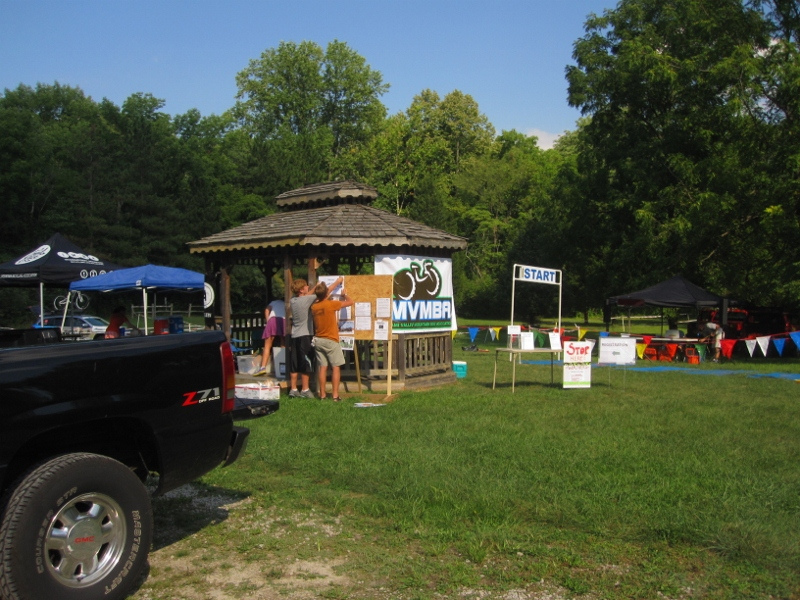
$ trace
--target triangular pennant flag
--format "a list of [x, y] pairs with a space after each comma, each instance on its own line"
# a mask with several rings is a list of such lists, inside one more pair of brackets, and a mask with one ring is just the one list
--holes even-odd
[[721, 348], [723, 356], [728, 359], [732, 358], [732, 353], [735, 345], [738, 340], [731, 340], [725, 339], [721, 341]]
[[707, 346], [704, 344], [697, 344], [696, 343], [695, 348], [697, 351], [700, 358], [700, 361], [704, 361], [706, 356]]
[[763, 353], [766, 358], [770, 339], [770, 336], [761, 336], [756, 338], [757, 341]]
[[752, 358], [753, 354], [756, 344], [756, 340], [754, 339], [747, 339], [745, 340], [744, 340], [748, 351], [751, 358]]
[[495, 341], [498, 337], [499, 339], [499, 328], [495, 327], [496, 328], [490, 328], [490, 336], [492, 341]]
[[776, 338], [772, 340], [775, 347], [777, 351], [779, 356], [782, 356], [782, 353], [785, 345], [786, 339], [784, 338]]
[[451, 339], [455, 339], [456, 333], [457, 335], [457, 330], [452, 330], [451, 333]]
[[649, 345], [651, 343], [652, 339], [653, 336], [644, 335], [643, 337], [643, 341], [645, 345]]
[[479, 328], [477, 327], [469, 327], [468, 329], [470, 337], [470, 342], [474, 342], [476, 337], [479, 330]]
[[800, 332], [790, 332], [790, 336], [792, 340], [795, 344], [796, 348], [800, 349]]
[[636, 349], [637, 355], [639, 359], [643, 359], [644, 357], [644, 351], [647, 346], [647, 344], [641, 343], [637, 343], [636, 345]]
[[547, 339], [544, 335], [544, 334], [538, 331], [535, 331], [535, 346], [541, 348], [545, 347], [545, 340]]
[[585, 330], [579, 329], [579, 332], [578, 341], [582, 341], [585, 336], [587, 332], [587, 330]]

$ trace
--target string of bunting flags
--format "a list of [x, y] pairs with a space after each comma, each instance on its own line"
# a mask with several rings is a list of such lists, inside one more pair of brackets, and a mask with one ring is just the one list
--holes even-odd
[[[465, 328], [459, 328], [460, 331], [466, 330], [470, 338], [470, 342], [475, 342], [481, 332], [484, 332], [484, 341], [494, 341], [499, 340], [501, 331], [506, 331], [506, 326], [470, 326]], [[530, 331], [534, 333], [537, 347], [542, 347], [550, 331], [556, 330], [541, 330], [524, 326], [520, 326], [522, 331]], [[578, 329], [568, 331], [576, 333], [575, 337], [579, 342], [585, 337], [587, 330], [576, 328]], [[453, 337], [459, 332], [455, 330], [452, 333]]]
[[[756, 354], [756, 350], [760, 349], [762, 356], [767, 358], [770, 347], [774, 348], [777, 353], [778, 357], [782, 357], [787, 347], [787, 341], [791, 341], [800, 353], [800, 332], [789, 332], [788, 334], [783, 333], [739, 339], [721, 339], [721, 352], [723, 357], [730, 360], [733, 356], [734, 348], [741, 342], [752, 359]], [[644, 359], [645, 350], [651, 342], [652, 336], [642, 336], [642, 341], [636, 344], [637, 357]], [[707, 345], [702, 343], [694, 345], [702, 360], [706, 353]]]
[[[721, 349], [723, 357], [731, 359], [736, 345], [742, 343], [748, 354], [752, 359], [759, 349], [763, 357], [768, 356], [769, 351], [772, 347], [780, 358], [787, 349], [787, 342], [792, 342], [800, 354], [800, 331], [795, 332], [783, 333], [740, 339], [721, 339]], [[457, 333], [466, 331], [470, 338], [470, 342], [474, 343], [483, 332], [484, 341], [496, 341], [500, 339], [501, 331], [505, 331], [506, 326], [471, 326], [452, 331], [453, 339]], [[534, 328], [522, 326], [522, 331], [533, 331], [536, 341], [536, 347], [544, 347], [548, 338], [550, 329], [544, 331]], [[638, 358], [643, 359], [645, 351], [653, 336], [641, 336], [641, 342], [637, 342], [636, 349]], [[578, 328], [570, 331], [577, 341], [582, 341], [589, 330]], [[706, 353], [707, 344], [699, 343], [694, 345], [702, 359]]]

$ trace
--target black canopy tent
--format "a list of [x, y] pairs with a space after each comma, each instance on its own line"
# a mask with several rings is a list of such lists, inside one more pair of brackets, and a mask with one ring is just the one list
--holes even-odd
[[55, 233], [52, 237], [36, 248], [17, 258], [0, 265], [0, 287], [39, 287], [40, 309], [40, 318], [44, 317], [44, 287], [52, 287], [69, 288], [69, 283], [118, 269], [118, 265], [89, 254], [59, 233]]
[[[721, 306], [728, 301], [724, 298], [712, 293], [692, 283], [679, 274], [669, 279], [644, 289], [626, 294], [609, 297], [606, 301], [606, 308], [614, 305], [623, 306], [630, 308], [634, 307], [649, 306], [683, 308], [695, 308]], [[662, 330], [663, 328], [663, 310], [662, 312]], [[611, 320], [607, 317], [606, 324]]]

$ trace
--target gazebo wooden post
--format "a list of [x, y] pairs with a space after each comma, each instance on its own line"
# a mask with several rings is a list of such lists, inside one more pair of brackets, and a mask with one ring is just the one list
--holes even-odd
[[315, 256], [309, 256], [307, 261], [308, 269], [308, 275], [307, 279], [310, 288], [313, 289], [317, 282], [317, 270], [319, 266], [319, 259]]
[[230, 290], [230, 274], [231, 264], [221, 265], [220, 272], [220, 290], [221, 300], [220, 304], [222, 315], [222, 329], [229, 340], [231, 336], [231, 313]]
[[[293, 274], [292, 270], [293, 262], [291, 257], [289, 254], [285, 254], [283, 258], [284, 284], [285, 291], [284, 294], [284, 299], [286, 310], [289, 311], [290, 303], [292, 296], [291, 286], [293, 281]], [[290, 314], [287, 312], [286, 317], [290, 317]]]

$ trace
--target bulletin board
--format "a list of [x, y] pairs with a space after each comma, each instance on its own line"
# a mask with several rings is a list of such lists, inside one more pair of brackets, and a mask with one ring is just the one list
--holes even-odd
[[[355, 303], [347, 309], [350, 315], [345, 321], [339, 318], [339, 336], [345, 350], [348, 338], [357, 341], [374, 341], [383, 340], [387, 341], [387, 364], [392, 365], [392, 343], [390, 342], [392, 333], [393, 275], [344, 275], [344, 293]], [[358, 352], [354, 352], [354, 359], [359, 390], [361, 392], [361, 379]], [[391, 369], [387, 378], [387, 397], [391, 397]], [[339, 291], [335, 289], [331, 298], [338, 299]], [[350, 346], [350, 350], [356, 349]]]
[[340, 335], [354, 335], [356, 340], [365, 340], [390, 339], [391, 333], [391, 328], [393, 281], [393, 275], [344, 275], [344, 291], [354, 302], [352, 311], [355, 328], [352, 334], [341, 330]]

